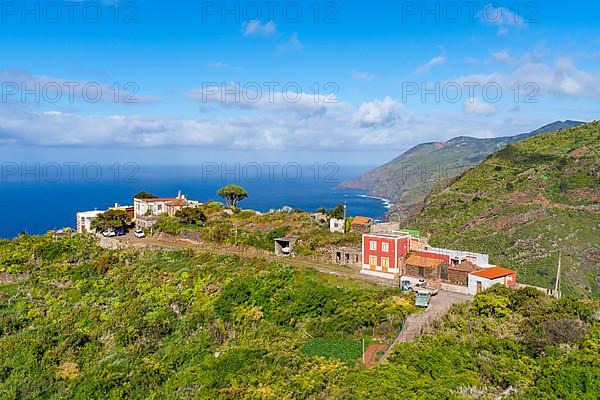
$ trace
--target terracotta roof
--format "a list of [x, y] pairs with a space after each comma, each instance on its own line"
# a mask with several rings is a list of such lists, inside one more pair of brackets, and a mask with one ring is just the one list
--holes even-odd
[[495, 279], [507, 276], [515, 273], [517, 271], [510, 270], [502, 267], [496, 266], [497, 267], [488, 268], [478, 271], [470, 273], [475, 276], [482, 277], [488, 279]]
[[437, 259], [430, 258], [417, 255], [412, 255], [404, 262], [408, 265], [420, 267], [436, 268], [445, 261]]
[[365, 225], [370, 223], [374, 220], [371, 218], [361, 216], [357, 216], [355, 217], [354, 217], [351, 224], [354, 225]]
[[470, 272], [479, 271], [481, 268], [471, 262], [467, 261], [465, 261], [458, 265], [452, 265], [447, 269], [452, 270], [464, 272]]
[[178, 198], [147, 198], [143, 199], [135, 199], [145, 202], [165, 202], [179, 200]]
[[188, 203], [187, 200], [183, 199], [173, 199], [175, 200], [168, 201], [168, 203], [166, 204], [173, 206], [187, 206]]

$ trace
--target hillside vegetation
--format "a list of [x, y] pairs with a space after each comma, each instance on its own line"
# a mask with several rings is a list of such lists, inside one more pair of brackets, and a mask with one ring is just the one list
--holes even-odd
[[405, 219], [421, 206], [424, 200], [430, 193], [433, 187], [437, 184], [451, 181], [465, 171], [470, 169], [482, 162], [489, 155], [504, 148], [508, 144], [543, 133], [581, 125], [581, 122], [571, 121], [558, 121], [531, 132], [514, 136], [494, 138], [457, 137], [443, 143], [425, 143], [414, 147], [388, 163], [366, 173], [360, 179], [342, 183], [343, 187], [369, 190], [369, 194], [392, 200], [395, 204], [387, 215], [397, 218]]
[[[54, 398], [101, 399], [194, 398], [205, 399], [228, 398], [304, 398], [317, 396], [340, 371], [356, 367], [350, 356], [362, 353], [359, 339], [386, 341], [393, 338], [404, 317], [414, 310], [396, 289], [387, 289], [267, 262], [191, 252], [115, 252], [99, 249], [91, 237], [54, 238], [48, 235], [41, 237], [24, 237], [0, 244], [0, 399], [45, 399]], [[332, 358], [332, 354], [344, 354], [343, 360]]]
[[531, 289], [514, 291], [497, 287], [475, 298], [474, 304], [455, 308], [444, 321], [437, 334], [421, 338], [419, 342], [399, 345], [388, 363], [365, 369], [356, 359], [361, 355], [358, 339], [383, 340], [393, 335], [407, 313], [415, 311], [395, 289], [386, 289], [265, 262], [193, 252], [114, 252], [98, 249], [91, 238], [79, 236], [57, 238], [47, 235], [0, 242], [0, 399], [212, 399], [491, 399], [503, 393], [506, 399], [574, 398], [597, 399], [600, 395], [600, 312], [596, 302], [565, 298], [558, 301]]
[[[319, 255], [329, 259], [329, 247], [334, 246], [360, 246], [362, 235], [353, 231], [347, 234], [330, 233], [328, 223], [320, 223], [312, 220], [309, 213], [298, 210], [278, 210], [262, 214], [249, 210], [240, 211], [239, 209], [229, 210], [219, 202], [211, 202], [198, 207], [206, 217], [206, 221], [198, 225], [187, 225], [177, 218], [164, 215], [159, 218], [158, 224], [154, 226], [154, 231], [177, 235], [220, 244], [236, 244], [248, 246], [268, 251], [273, 251], [274, 239], [290, 235], [298, 236], [299, 240], [294, 251], [300, 256]], [[231, 215], [224, 212], [230, 211]]]
[[600, 293], [600, 122], [593, 122], [579, 127], [543, 134], [512, 144], [488, 158], [479, 166], [465, 173], [451, 185], [439, 188], [429, 196], [422, 211], [412, 223], [430, 234], [433, 245], [490, 253], [493, 262], [509, 268], [515, 268], [519, 273], [519, 281], [550, 288], [554, 286], [559, 251], [562, 251], [562, 287], [565, 293], [597, 297]]

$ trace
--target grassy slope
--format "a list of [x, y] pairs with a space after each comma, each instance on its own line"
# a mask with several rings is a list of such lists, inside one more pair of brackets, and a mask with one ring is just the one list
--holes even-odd
[[479, 164], [489, 155], [503, 148], [508, 144], [524, 138], [546, 132], [574, 126], [582, 123], [573, 121], [565, 121], [550, 124], [530, 133], [508, 137], [483, 139], [468, 137], [458, 137], [443, 143], [427, 143], [416, 146], [388, 163], [368, 172], [357, 181], [344, 182], [343, 186], [369, 190], [372, 195], [378, 196], [390, 199], [396, 203], [390, 215], [396, 212], [401, 216], [410, 214], [416, 206], [420, 206], [435, 184], [453, 179], [465, 171]]
[[431, 234], [431, 242], [435, 245], [490, 253], [494, 263], [519, 270], [521, 282], [553, 288], [559, 250], [563, 251], [563, 290], [568, 293], [599, 296], [600, 292], [600, 207], [600, 123], [596, 122], [579, 127], [540, 135], [518, 142], [491, 156], [480, 165], [466, 173], [453, 184], [430, 195], [423, 210], [416, 218], [415, 226]]
[[49, 234], [42, 237], [22, 237], [14, 241], [0, 241], [0, 399], [106, 399], [189, 398], [206, 399], [229, 398], [292, 398], [314, 397], [321, 392], [327, 379], [345, 366], [340, 360], [326, 360], [312, 355], [331, 350], [324, 346], [307, 356], [299, 350], [315, 338], [354, 340], [374, 337], [392, 339], [405, 315], [414, 309], [396, 289], [389, 289], [265, 262], [190, 252], [112, 252], [97, 248], [92, 239], [79, 236], [54, 240]]
[[522, 399], [556, 398], [597, 399], [600, 394], [600, 332], [598, 303], [562, 298], [559, 302], [534, 290], [516, 291], [500, 288], [477, 297], [473, 306], [463, 305], [448, 316], [440, 333], [399, 347], [389, 363], [365, 370], [351, 361], [361, 353], [354, 344], [358, 338], [391, 334], [405, 314], [413, 309], [393, 290], [264, 262], [188, 252], [112, 252], [98, 249], [90, 239], [78, 236], [54, 240], [48, 235], [41, 237], [22, 237], [12, 242], [0, 241], [0, 399], [287, 399], [491, 399], [508, 388], [514, 388]]

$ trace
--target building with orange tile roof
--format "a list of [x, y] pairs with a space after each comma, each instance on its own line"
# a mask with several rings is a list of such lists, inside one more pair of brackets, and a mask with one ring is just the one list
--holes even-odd
[[196, 207], [201, 204], [197, 201], [190, 200], [184, 195], [179, 192], [177, 197], [167, 198], [134, 198], [134, 219], [138, 228], [149, 229], [157, 222], [158, 218], [162, 213], [170, 216], [174, 216], [176, 212], [184, 208]]
[[414, 278], [420, 278], [430, 280], [440, 280], [443, 267], [448, 268], [448, 263], [442, 259], [435, 257], [429, 257], [426, 253], [425, 255], [417, 254], [413, 252], [409, 256], [404, 262], [403, 271], [403, 275]]
[[517, 283], [517, 272], [509, 269], [498, 266], [493, 266], [493, 267], [480, 270], [468, 274], [468, 286], [469, 294], [474, 295], [496, 284], [503, 285], [509, 287], [516, 287]]

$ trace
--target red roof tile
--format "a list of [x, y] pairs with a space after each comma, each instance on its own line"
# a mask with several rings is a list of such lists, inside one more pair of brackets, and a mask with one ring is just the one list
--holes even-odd
[[361, 216], [357, 216], [355, 217], [354, 217], [351, 224], [354, 225], [365, 225], [370, 223], [374, 220], [371, 218]]
[[470, 272], [479, 271], [481, 268], [471, 262], [467, 261], [465, 261], [458, 265], [452, 265], [447, 269], [452, 270], [464, 272]]
[[516, 271], [510, 270], [502, 267], [496, 266], [497, 267], [488, 268], [478, 271], [470, 273], [475, 276], [482, 277], [488, 279], [495, 279], [507, 276], [516, 273]]
[[432, 268], [436, 268], [445, 261], [437, 259], [415, 255], [411, 255], [406, 261], [405, 263], [412, 266]]
[[177, 198], [147, 198], [143, 199], [136, 199], [145, 202], [164, 202], [180, 200]]

